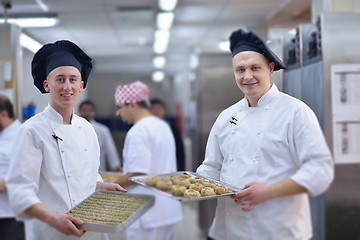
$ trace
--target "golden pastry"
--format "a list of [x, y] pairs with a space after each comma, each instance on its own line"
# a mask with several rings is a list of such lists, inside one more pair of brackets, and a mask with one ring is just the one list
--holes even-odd
[[204, 178], [197, 176], [194, 178], [192, 178], [190, 179], [191, 183], [199, 183], [203, 184], [204, 182]]
[[179, 179], [180, 178], [172, 175], [170, 176], [168, 177], [170, 177], [170, 181], [174, 182], [172, 183], [176, 185], [177, 184], [178, 185], [180, 181]]
[[184, 186], [176, 185], [173, 185], [171, 191], [173, 195], [178, 196], [184, 196], [184, 192], [188, 189]]
[[199, 198], [201, 195], [199, 192], [193, 189], [189, 189], [185, 191], [184, 196], [186, 198]]
[[213, 188], [209, 187], [204, 187], [206, 188], [203, 188], [201, 192], [201, 196], [211, 196], [215, 195], [215, 190]]
[[183, 179], [185, 178], [181, 179], [180, 180], [179, 185], [184, 186], [187, 188], [191, 185], [189, 184], [191, 184], [189, 179]]
[[164, 191], [168, 191], [171, 190], [172, 186], [172, 182], [169, 180], [165, 181], [167, 180], [159, 180], [158, 182], [157, 180], [156, 187], [156, 188], [160, 189]]
[[190, 184], [189, 189], [193, 189], [197, 191], [201, 192], [201, 190], [205, 187], [200, 183], [193, 183], [195, 184]]
[[223, 185], [217, 185], [215, 188], [215, 193], [221, 195], [219, 194], [224, 194], [229, 192], [229, 191], [228, 187], [227, 187]]
[[203, 186], [204, 185], [206, 187], [216, 188], [215, 187], [219, 184], [217, 184], [212, 180], [207, 181], [209, 182], [204, 182]]
[[191, 175], [190, 174], [186, 172], [182, 172], [180, 175], [180, 179], [183, 179], [186, 178], [184, 179], [191, 178]]
[[145, 179], [145, 183], [150, 186], [154, 186], [155, 187], [157, 183], [160, 179], [156, 176], [151, 176], [153, 177], [148, 177]]
[[171, 176], [166, 176], [162, 178], [162, 180], [167, 181], [171, 180]]

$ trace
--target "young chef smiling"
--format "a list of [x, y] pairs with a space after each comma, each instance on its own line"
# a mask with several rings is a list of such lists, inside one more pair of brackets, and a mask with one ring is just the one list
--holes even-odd
[[277, 87], [269, 80], [275, 70], [285, 69], [285, 65], [281, 61], [266, 45], [258, 36], [251, 32], [246, 32], [240, 29], [232, 33], [230, 37], [233, 67], [236, 84], [245, 95], [243, 99], [223, 111], [218, 117], [212, 128], [208, 139], [204, 161], [196, 171], [202, 175], [216, 179], [243, 189], [229, 198], [219, 198], [215, 217], [210, 232], [210, 236], [219, 240], [245, 239], [264, 240], [303, 240], [312, 238], [312, 230], [308, 198], [308, 194], [318, 195], [324, 192], [329, 186], [333, 178], [333, 165], [332, 158], [315, 115], [310, 108], [299, 100], [278, 91]]
[[[35, 55], [32, 62], [32, 72], [35, 86], [43, 93], [49, 93], [49, 104], [43, 111], [25, 122], [19, 131], [10, 167], [8, 179], [8, 188], [10, 203], [17, 219], [25, 220], [26, 240], [50, 239], [54, 240], [77, 239], [85, 233], [79, 229], [75, 226], [83, 224], [82, 221], [64, 213], [87, 197], [97, 189], [116, 191], [127, 191], [115, 183], [103, 183], [98, 174], [100, 152], [96, 134], [90, 123], [84, 119], [74, 114], [74, 104], [78, 97], [85, 87], [92, 67], [91, 60], [78, 46], [71, 42], [65, 40], [43, 46]], [[92, 238], [93, 233], [83, 236]]]

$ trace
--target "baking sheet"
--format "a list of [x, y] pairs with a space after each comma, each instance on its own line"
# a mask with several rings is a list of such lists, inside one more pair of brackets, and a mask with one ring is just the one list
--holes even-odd
[[[137, 194], [127, 193], [112, 191], [98, 190], [85, 199], [73, 208], [66, 213], [69, 214], [71, 213], [69, 212], [81, 204], [86, 200], [99, 193], [106, 193], [122, 195], [132, 197], [148, 199], [148, 201], [141, 207], [134, 212], [125, 220], [120, 224], [118, 225], [99, 224], [95, 223], [86, 222], [82, 225], [78, 227], [84, 230], [98, 232], [111, 233], [115, 233], [120, 232], [124, 230], [136, 220], [141, 216], [149, 209], [154, 205], [155, 200], [154, 196], [150, 195], [142, 194]], [[113, 203], [109, 202], [109, 206]]]
[[[150, 175], [144, 175], [131, 177], [128, 179], [136, 183], [157, 193], [170, 198], [183, 202], [196, 201], [212, 199], [231, 195], [236, 193], [241, 190], [241, 189], [223, 182], [206, 177], [203, 176], [194, 172], [186, 171], [181, 171], [177, 172], [173, 172], [164, 174]], [[205, 179], [205, 181], [213, 180], [216, 183], [221, 184], [229, 188], [229, 192], [228, 193], [210, 196], [202, 196], [198, 198], [187, 198], [180, 196], [175, 196], [171, 193], [171, 189], [170, 191], [164, 191], [152, 186], [146, 184], [145, 181], [147, 177], [151, 177], [156, 176], [160, 178], [160, 179], [166, 176], [174, 176], [179, 177], [181, 173], [183, 173], [184, 172], [190, 174], [192, 178], [197, 177], [201, 177]]]
[[104, 181], [108, 181], [110, 178], [114, 178], [116, 179], [122, 176], [123, 174], [121, 172], [113, 171], [103, 171], [99, 172], [99, 173]]

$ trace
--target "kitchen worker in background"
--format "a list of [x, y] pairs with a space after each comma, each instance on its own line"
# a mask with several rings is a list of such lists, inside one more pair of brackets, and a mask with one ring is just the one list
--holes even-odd
[[84, 100], [79, 106], [79, 115], [84, 118], [91, 123], [94, 128], [97, 135], [100, 147], [100, 171], [107, 171], [107, 165], [109, 166], [110, 170], [115, 171], [122, 171], [122, 168], [120, 166], [120, 161], [119, 157], [113, 138], [109, 129], [107, 126], [99, 122], [95, 121], [96, 110], [93, 102], [89, 100]]
[[232, 33], [230, 37], [230, 47], [232, 54], [232, 61], [236, 84], [245, 95], [243, 99], [221, 112], [214, 124], [209, 134], [204, 161], [197, 169], [197, 173], [228, 183], [242, 189], [232, 197], [219, 199], [214, 220], [210, 232], [211, 237], [218, 240], [247, 239], [300, 240], [311, 239], [312, 231], [308, 194], [315, 196], [325, 192], [328, 188], [334, 176], [333, 161], [317, 119], [312, 110], [299, 100], [280, 92], [270, 78], [275, 71], [285, 68], [284, 64], [266, 45], [258, 36], [251, 32], [246, 32], [240, 29]]
[[[139, 186], [128, 180], [129, 177], [148, 174], [162, 174], [176, 171], [175, 141], [168, 124], [163, 120], [151, 115], [149, 110], [150, 104], [148, 95], [150, 89], [143, 83], [138, 81], [131, 84], [118, 86], [115, 93], [115, 101], [117, 109], [116, 116], [120, 117], [126, 124], [134, 124], [126, 134], [123, 151], [123, 157], [124, 175], [117, 180], [120, 185], [129, 187], [127, 188], [128, 192], [154, 195], [152, 191]], [[174, 231], [174, 224], [182, 220], [182, 210], [179, 202], [155, 193], [155, 205], [128, 228], [126, 234], [127, 240], [170, 240]]]
[[[49, 93], [49, 104], [43, 111], [26, 121], [21, 127], [17, 136], [15, 145], [10, 164], [8, 179], [8, 188], [10, 203], [17, 219], [25, 220], [26, 240], [42, 240], [46, 239], [57, 240], [77, 239], [85, 233], [76, 227], [84, 222], [65, 213], [87, 197], [97, 189], [120, 191], [126, 191], [116, 183], [104, 183], [98, 173], [100, 152], [98, 141], [93, 127], [88, 121], [74, 114], [73, 110], [75, 101], [86, 86], [89, 74], [92, 67], [91, 58], [76, 45], [69, 41], [62, 40], [42, 47], [34, 56], [32, 63], [32, 74], [35, 86], [43, 93]], [[88, 233], [84, 235], [84, 239], [101, 239], [98, 235], [92, 238], [96, 233]]]
[[[185, 169], [185, 156], [183, 140], [181, 135], [178, 129], [173, 124], [169, 124], [175, 139], [176, 149], [177, 169], [179, 171], [184, 171]], [[150, 111], [153, 115], [165, 120], [166, 111], [166, 107], [164, 102], [159, 99], [155, 98], [150, 100], [151, 105], [150, 110]]]
[[4, 95], [0, 94], [0, 229], [1, 239], [6, 240], [25, 240], [24, 230], [24, 226], [23, 222], [19, 222], [15, 220], [15, 217], [11, 209], [9, 204], [7, 191], [6, 180], [7, 175], [10, 161], [11, 153], [15, 140], [17, 134], [20, 128], [21, 124], [16, 118], [14, 113], [13, 106], [10, 100]]

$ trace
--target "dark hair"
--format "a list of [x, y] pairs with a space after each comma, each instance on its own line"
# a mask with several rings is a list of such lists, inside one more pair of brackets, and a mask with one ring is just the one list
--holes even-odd
[[4, 110], [8, 113], [9, 117], [9, 118], [13, 118], [15, 117], [12, 103], [10, 101], [6, 96], [2, 95], [0, 95], [0, 111], [4, 111]]
[[150, 100], [151, 105], [155, 104], [159, 104], [160, 105], [165, 109], [166, 109], [166, 105], [165, 104], [162, 100], [157, 98], [154, 98]]
[[79, 106], [79, 111], [81, 109], [83, 105], [91, 105], [95, 111], [96, 109], [95, 105], [92, 101], [88, 100], [84, 100]]
[[136, 103], [140, 108], [149, 109], [149, 107], [145, 101], [139, 101], [141, 102], [136, 102]]

